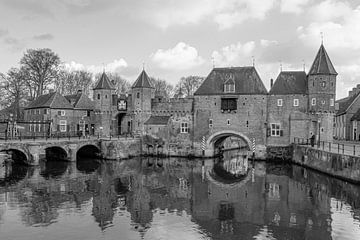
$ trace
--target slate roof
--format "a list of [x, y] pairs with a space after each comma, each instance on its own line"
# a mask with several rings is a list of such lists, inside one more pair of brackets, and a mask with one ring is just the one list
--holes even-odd
[[274, 84], [269, 93], [270, 94], [278, 95], [295, 94], [306, 94], [307, 92], [307, 77], [305, 72], [303, 71], [282, 71], [278, 76]]
[[143, 124], [148, 125], [167, 125], [170, 118], [170, 116], [152, 116]]
[[107, 76], [105, 72], [103, 72], [100, 78], [96, 84], [94, 88], [94, 90], [101, 89], [109, 89], [107, 90], [115, 89], [115, 88]]
[[132, 86], [132, 88], [154, 88], [149, 77], [145, 71], [146, 70], [143, 70]]
[[[248, 67], [242, 67], [220, 68], [214, 68], [194, 94], [195, 95], [219, 95], [230, 94], [234, 95], [239, 94], [267, 94], [267, 91], [255, 68], [252, 66]], [[224, 83], [230, 79], [228, 78], [232, 78], [235, 83], [235, 93], [224, 93]]]
[[59, 93], [57, 92], [52, 92], [54, 93], [45, 94], [38, 97], [28, 105], [25, 109], [44, 108], [63, 109], [72, 109], [73, 107], [66, 98]]
[[83, 93], [79, 93], [71, 95], [66, 95], [65, 97], [70, 103], [73, 102], [73, 107], [76, 109], [80, 109], [93, 110], [94, 108], [94, 102], [88, 97]]
[[320, 48], [310, 69], [309, 74], [309, 75], [326, 74], [337, 75], [337, 73], [333, 65], [332, 64], [330, 59], [322, 43], [320, 47]]
[[360, 119], [360, 109], [358, 109], [356, 113], [352, 116], [351, 121], [357, 120], [358, 122]]
[[349, 107], [360, 94], [360, 92], [358, 93], [353, 95], [353, 96], [338, 100], [335, 102], [339, 104], [339, 109], [336, 114], [336, 115], [340, 115], [346, 113], [346, 112]]

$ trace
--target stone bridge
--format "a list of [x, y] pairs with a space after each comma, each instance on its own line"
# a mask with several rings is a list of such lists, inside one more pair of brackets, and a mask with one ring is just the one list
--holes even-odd
[[120, 159], [140, 155], [141, 149], [140, 139], [136, 138], [120, 138], [114, 139], [96, 138], [76, 139], [41, 139], [21, 141], [17, 140], [2, 142], [0, 142], [0, 152], [11, 154], [13, 159], [16, 161], [20, 161], [29, 165], [38, 165], [40, 160], [53, 159], [71, 161], [76, 161], [78, 155], [80, 154], [85, 156], [98, 155], [106, 159]]

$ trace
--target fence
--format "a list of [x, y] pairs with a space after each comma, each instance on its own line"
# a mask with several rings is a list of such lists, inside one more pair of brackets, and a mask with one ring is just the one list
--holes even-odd
[[344, 143], [336, 143], [324, 141], [314, 141], [313, 146], [311, 140], [312, 139], [306, 139], [294, 137], [294, 144], [303, 145], [308, 145], [317, 149], [326, 151], [336, 153], [355, 156], [360, 156], [360, 143], [358, 144]]
[[52, 140], [77, 139], [96, 138], [109, 139], [132, 138], [137, 137], [130, 133], [119, 135], [114, 135], [110, 134], [109, 136], [97, 135], [88, 134], [84, 136], [83, 135], [82, 131], [70, 131], [68, 132], [64, 132], [44, 133], [40, 133], [42, 132], [36, 133], [31, 133], [23, 134], [19, 133], [18, 136], [14, 137], [9, 137], [7, 133], [5, 132], [0, 132], [0, 142], [3, 141], [7, 142], [8, 141], [19, 141], [34, 140], [32, 141], [39, 140]]

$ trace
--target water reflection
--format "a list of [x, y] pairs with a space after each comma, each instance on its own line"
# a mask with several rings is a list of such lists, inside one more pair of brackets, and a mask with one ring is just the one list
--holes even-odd
[[40, 165], [41, 170], [40, 175], [44, 177], [46, 179], [53, 178], [57, 178], [63, 175], [66, 171], [68, 167], [69, 163], [64, 161], [44, 161], [46, 162], [41, 162]]
[[101, 162], [100, 160], [95, 158], [91, 158], [85, 157], [86, 158], [81, 158], [76, 161], [76, 167], [79, 172], [86, 173], [91, 173], [98, 169], [101, 164]]
[[[228, 154], [222, 159], [201, 161], [197, 160], [144, 158], [118, 162], [102, 162], [86, 161], [64, 166], [46, 165], [44, 169], [28, 169], [22, 179], [13, 184], [0, 186], [0, 225], [1, 239], [24, 239], [37, 238], [40, 230], [47, 233], [47, 239], [55, 239], [61, 235], [63, 239], [90, 238], [119, 239], [119, 231], [122, 239], [204, 239], [330, 239], [335, 238], [352, 239], [359, 234], [360, 212], [360, 188], [296, 166], [256, 163], [253, 170], [247, 163], [245, 155], [234, 152]], [[231, 177], [224, 184], [224, 176], [217, 176], [216, 166]]]

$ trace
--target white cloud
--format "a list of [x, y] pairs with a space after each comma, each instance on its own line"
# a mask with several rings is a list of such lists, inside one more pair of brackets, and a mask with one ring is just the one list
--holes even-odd
[[271, 40], [261, 39], [260, 41], [260, 45], [263, 47], [268, 47], [273, 45], [277, 45], [278, 43], [279, 42], [275, 40]]
[[324, 32], [324, 42], [329, 49], [333, 49], [336, 51], [344, 51], [340, 48], [344, 48], [356, 50], [360, 49], [360, 5], [353, 9], [347, 4], [342, 2], [327, 0], [317, 5], [310, 11], [315, 21], [305, 27], [298, 28], [299, 37], [308, 45], [312, 46], [317, 45], [320, 41], [320, 32]]
[[85, 70], [95, 74], [103, 71], [105, 66], [106, 73], [107, 72], [119, 72], [128, 66], [127, 62], [123, 59], [122, 58], [120, 59], [116, 59], [112, 62], [108, 63], [104, 65], [86, 65], [72, 61], [69, 63], [65, 63], [64, 66], [66, 69], [74, 71], [79, 70]]
[[220, 51], [213, 51], [212, 56], [215, 62], [216, 67], [217, 66], [238, 66], [242, 64], [248, 65], [250, 65], [245, 63], [251, 63], [251, 56], [253, 55], [255, 47], [255, 43], [254, 41], [250, 41], [243, 44], [240, 42], [223, 47]]
[[165, 29], [171, 26], [176, 25], [194, 24], [206, 20], [215, 22], [222, 29], [230, 28], [235, 25], [240, 24], [246, 20], [251, 19], [263, 20], [268, 12], [273, 9], [277, 0], [265, 0], [267, 1], [259, 0], [199, 0], [195, 1], [191, 0], [183, 0], [179, 1], [153, 1], [150, 3], [147, 2], [143, 4], [150, 4], [145, 8], [146, 10], [137, 15], [161, 28]]
[[189, 69], [200, 65], [204, 63], [204, 59], [198, 55], [197, 49], [183, 42], [180, 42], [173, 48], [165, 50], [161, 49], [158, 50], [151, 56], [151, 60], [162, 69], [171, 70], [180, 70]]
[[309, 3], [309, 0], [281, 0], [280, 8], [281, 12], [288, 13], [292, 13], [299, 14], [303, 12], [303, 8]]

